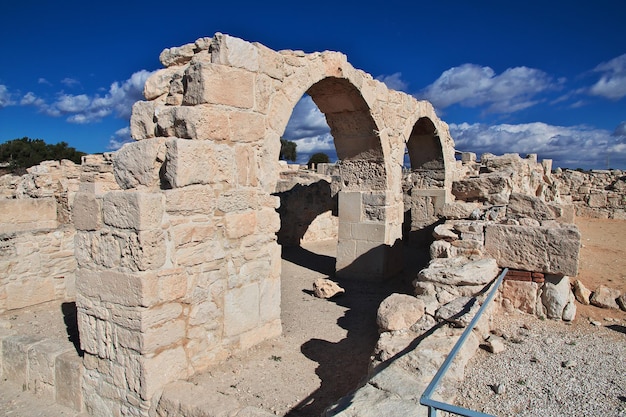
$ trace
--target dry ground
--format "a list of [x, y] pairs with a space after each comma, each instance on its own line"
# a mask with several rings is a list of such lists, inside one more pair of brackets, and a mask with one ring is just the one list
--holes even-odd
[[[319, 416], [323, 409], [355, 387], [366, 374], [370, 356], [378, 336], [375, 320], [376, 310], [380, 301], [393, 292], [410, 292], [409, 283], [425, 260], [424, 253], [408, 255], [407, 259], [412, 262], [405, 275], [384, 284], [351, 281], [339, 282], [346, 290], [346, 294], [331, 300], [316, 299], [311, 293], [313, 281], [318, 277], [332, 277], [336, 247], [334, 241], [309, 245], [302, 248], [284, 248], [282, 302], [283, 335], [236, 356], [201, 375], [194, 376], [194, 381], [237, 398], [240, 402], [269, 410], [278, 415], [295, 416]], [[592, 290], [602, 283], [626, 293], [626, 221], [578, 219], [577, 224], [582, 234], [581, 260], [579, 278]], [[67, 323], [71, 323], [71, 312], [66, 304], [65, 321], [59, 305], [42, 305], [0, 315], [0, 328], [9, 326], [21, 333], [67, 337]], [[23, 400], [15, 398], [13, 390], [0, 383], [0, 415], [29, 416], [56, 415], [42, 413], [42, 406], [25, 393], [21, 395]], [[578, 305], [577, 321], [592, 319], [599, 320], [609, 317], [626, 320], [626, 313]]]

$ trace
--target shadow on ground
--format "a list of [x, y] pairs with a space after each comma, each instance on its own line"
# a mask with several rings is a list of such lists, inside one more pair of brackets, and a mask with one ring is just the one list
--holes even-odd
[[367, 378], [370, 359], [379, 336], [376, 321], [377, 309], [381, 302], [392, 293], [412, 293], [411, 283], [418, 271], [425, 266], [429, 258], [428, 251], [423, 248], [405, 247], [404, 255], [405, 263], [404, 271], [394, 278], [384, 281], [361, 281], [357, 279], [338, 279], [334, 277], [335, 257], [319, 255], [300, 247], [283, 247], [283, 258], [304, 267], [324, 274], [344, 288], [346, 292], [329, 300], [347, 309], [344, 315], [337, 320], [337, 325], [347, 331], [347, 337], [335, 343], [316, 338], [311, 339], [302, 344], [301, 351], [306, 357], [318, 363], [316, 373], [321, 381], [320, 387], [285, 414], [290, 417], [320, 416], [325, 409], [360, 386]]

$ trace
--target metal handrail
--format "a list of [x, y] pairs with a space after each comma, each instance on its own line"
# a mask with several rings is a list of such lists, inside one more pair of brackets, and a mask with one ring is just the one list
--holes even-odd
[[495, 417], [492, 415], [483, 413], [435, 400], [431, 398], [432, 395], [465, 341], [482, 315], [484, 311], [493, 298], [509, 269], [505, 268], [498, 277], [494, 286], [484, 301], [482, 305], [465, 330], [460, 337], [432, 380], [423, 393], [420, 399], [420, 404], [428, 407], [428, 417], [436, 417], [438, 409], [444, 411], [467, 417]]

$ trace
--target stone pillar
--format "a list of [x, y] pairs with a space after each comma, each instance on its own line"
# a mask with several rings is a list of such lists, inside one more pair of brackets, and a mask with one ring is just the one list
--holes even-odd
[[186, 280], [180, 269], [165, 265], [168, 246], [168, 234], [163, 230], [165, 199], [161, 192], [141, 192], [128, 190], [110, 192], [99, 196], [91, 193], [77, 193], [74, 213], [77, 230], [76, 242], [78, 267], [76, 284], [77, 296], [76, 300], [81, 347], [84, 351], [83, 395], [88, 414], [95, 416], [147, 416], [153, 396], [167, 383], [188, 376], [190, 368], [183, 344], [186, 336], [186, 322], [180, 297], [186, 290]]
[[388, 278], [398, 273], [402, 268], [401, 221], [395, 221], [396, 217], [401, 218], [400, 214], [402, 210], [388, 192], [380, 191], [340, 191], [338, 195], [339, 205], [339, 225], [336, 270], [338, 277], [373, 280]]

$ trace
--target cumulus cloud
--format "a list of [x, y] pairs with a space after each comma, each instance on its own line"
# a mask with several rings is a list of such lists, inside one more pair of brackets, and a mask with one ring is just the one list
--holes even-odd
[[289, 121], [285, 129], [284, 138], [290, 140], [319, 135], [322, 135], [330, 131], [324, 115], [315, 104], [309, 95], [304, 95], [295, 106]]
[[130, 127], [125, 127], [120, 129], [115, 132], [113, 136], [111, 136], [108, 144], [107, 149], [111, 151], [115, 151], [121, 148], [124, 144], [128, 143], [133, 142], [130, 133]]
[[401, 79], [402, 73], [398, 72], [391, 75], [382, 75], [375, 78], [384, 83], [388, 88], [399, 91], [406, 91], [407, 87], [408, 87], [408, 83]]
[[526, 67], [520, 67], [510, 68], [498, 75], [489, 67], [467, 63], [444, 71], [438, 79], [418, 94], [421, 98], [425, 98], [432, 102], [435, 107], [442, 109], [455, 104], [467, 107], [487, 106], [486, 113], [508, 113], [521, 110], [537, 104], [540, 100], [537, 96], [541, 93], [551, 89], [558, 88], [565, 80], [555, 80], [543, 71]]
[[602, 63], [595, 68], [594, 71], [602, 74], [600, 79], [589, 89], [589, 94], [603, 97], [614, 100], [618, 100], [626, 96], [626, 53], [607, 62]]
[[516, 153], [523, 155], [531, 153], [537, 153], [540, 159], [552, 159], [555, 167], [607, 169], [607, 160], [610, 160], [611, 167], [618, 168], [626, 168], [626, 135], [621, 135], [626, 129], [623, 122], [612, 134], [609, 130], [597, 129], [582, 125], [572, 126], [555, 126], [537, 122], [538, 123], [488, 125], [477, 123], [473, 124], [463, 123], [450, 125], [450, 130], [458, 150], [469, 151], [479, 154], [490, 152], [495, 154]]
[[38, 83], [40, 84], [49, 85], [47, 86], [52, 86], [52, 83], [50, 82], [46, 79], [42, 77], [38, 79]]
[[11, 97], [11, 95], [6, 86], [0, 84], [0, 108], [8, 107], [9, 106], [15, 104]]
[[21, 105], [32, 105], [36, 107], [43, 113], [53, 117], [66, 116], [69, 123], [83, 124], [96, 122], [112, 114], [120, 118], [129, 118], [131, 113], [133, 103], [143, 98], [143, 88], [146, 80], [152, 73], [144, 69], [135, 73], [127, 80], [121, 83], [117, 82], [112, 83], [107, 93], [102, 96], [82, 94], [77, 95], [60, 93], [52, 103], [47, 103], [44, 99], [37, 97], [31, 92], [27, 93], [21, 100]]

